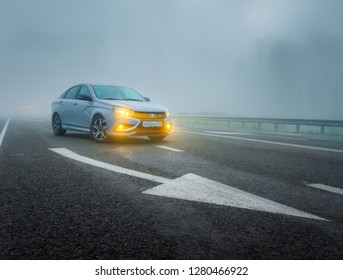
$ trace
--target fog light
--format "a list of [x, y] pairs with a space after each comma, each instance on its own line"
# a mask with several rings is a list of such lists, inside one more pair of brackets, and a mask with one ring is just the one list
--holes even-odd
[[166, 128], [168, 132], [170, 132], [172, 128], [172, 125], [170, 124], [166, 124]]
[[132, 128], [134, 126], [130, 124], [126, 124], [120, 123], [116, 125], [114, 129], [115, 132], [121, 132], [126, 131]]

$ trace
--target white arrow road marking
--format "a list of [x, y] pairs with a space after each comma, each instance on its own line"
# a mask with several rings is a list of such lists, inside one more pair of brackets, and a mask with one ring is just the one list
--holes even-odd
[[307, 183], [305, 182], [306, 185], [312, 187], [326, 191], [338, 194], [343, 195], [343, 189], [331, 187], [331, 186], [326, 185], [318, 183]]
[[82, 156], [67, 149], [63, 148], [51, 148], [50, 150], [68, 158], [94, 166], [120, 173], [152, 181], [162, 183], [162, 185], [149, 189], [143, 192], [145, 194], [169, 197], [192, 201], [202, 202], [247, 209], [259, 211], [300, 217], [328, 221], [328, 220], [319, 217], [272, 201], [217, 182], [190, 173], [173, 180], [161, 177], [120, 167]]
[[103, 162], [86, 157], [82, 156], [67, 149], [63, 148], [52, 148], [48, 150], [50, 150], [68, 158], [74, 159], [74, 160], [105, 169], [119, 173], [120, 173], [148, 180], [156, 182], [163, 183], [170, 181], [170, 179], [165, 178], [141, 172], [128, 169], [118, 166], [113, 165]]
[[178, 149], [165, 146], [156, 146], [156, 147], [172, 151], [177, 152], [185, 152], [182, 150]]
[[148, 190], [147, 190], [142, 193], [173, 198], [216, 204], [220, 205], [247, 209], [266, 212], [300, 217], [328, 221], [328, 220], [319, 217], [272, 201], [223, 184], [190, 173]]
[[173, 130], [174, 132], [185, 133], [191, 134], [208, 136], [217, 137], [227, 138], [239, 140], [246, 141], [261, 143], [278, 145], [291, 147], [307, 149], [323, 151], [332, 152], [343, 153], [343, 150], [327, 148], [325, 148], [313, 146], [302, 145], [287, 143], [273, 141], [254, 139], [250, 138], [246, 138], [234, 136], [215, 134], [205, 133], [189, 131], [179, 130]]
[[10, 119], [8, 119], [0, 135], [0, 147], [1, 147], [3, 140], [9, 124]]

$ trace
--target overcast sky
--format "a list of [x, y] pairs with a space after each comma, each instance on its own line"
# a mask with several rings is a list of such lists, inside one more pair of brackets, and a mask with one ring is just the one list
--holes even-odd
[[343, 1], [339, 0], [140, 0], [99, 0], [95, 1], [75, 0], [0, 0], [0, 113], [5, 113], [17, 107], [34, 104], [45, 113], [49, 113], [51, 101], [72, 85], [81, 82], [90, 82], [126, 85], [135, 89], [155, 102], [165, 104], [173, 113], [219, 113], [233, 116], [343, 119], [343, 16]]

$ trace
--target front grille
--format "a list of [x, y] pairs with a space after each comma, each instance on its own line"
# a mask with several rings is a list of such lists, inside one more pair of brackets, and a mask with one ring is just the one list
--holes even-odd
[[164, 119], [166, 118], [166, 114], [165, 113], [157, 112], [148, 112], [150, 113], [142, 112], [134, 112], [133, 117], [135, 118], [147, 120], [151, 120]]

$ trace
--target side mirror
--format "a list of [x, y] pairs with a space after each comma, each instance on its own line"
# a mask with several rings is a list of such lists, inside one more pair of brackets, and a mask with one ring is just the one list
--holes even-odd
[[150, 98], [146, 97], [143, 98], [148, 102], [150, 102]]
[[92, 101], [91, 97], [88, 95], [79, 95], [78, 99], [86, 101]]

